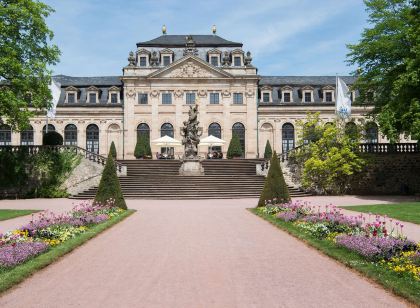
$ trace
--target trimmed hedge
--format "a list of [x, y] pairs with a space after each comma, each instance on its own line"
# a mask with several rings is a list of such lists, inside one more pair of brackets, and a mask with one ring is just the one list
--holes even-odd
[[227, 158], [241, 157], [243, 153], [242, 148], [239, 137], [237, 134], [233, 134], [228, 149], [227, 154]]
[[257, 207], [265, 206], [266, 201], [270, 201], [275, 198], [280, 203], [285, 203], [290, 201], [290, 197], [287, 185], [284, 178], [275, 150], [270, 162], [270, 166], [267, 177], [266, 176], [264, 187], [262, 192]]
[[271, 159], [273, 152], [272, 154], [272, 150], [269, 140], [267, 140], [264, 153], [264, 158], [267, 159]]
[[115, 160], [117, 157], [117, 153], [115, 145], [113, 141], [112, 142], [110, 148], [110, 154]]

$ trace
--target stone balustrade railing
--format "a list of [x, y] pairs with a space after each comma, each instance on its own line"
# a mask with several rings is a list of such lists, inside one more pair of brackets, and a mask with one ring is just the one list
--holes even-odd
[[[87, 159], [102, 165], [105, 165], [107, 159], [106, 157], [93, 152], [91, 152], [83, 148], [73, 145], [65, 145], [49, 146], [41, 145], [43, 146], [35, 145], [30, 145], [26, 146], [0, 146], [0, 152], [6, 151], [15, 152], [24, 150], [28, 152], [27, 153], [31, 154], [35, 154], [43, 150], [47, 149], [51, 151], [61, 152], [62, 151], [67, 150], [75, 152], [77, 154], [81, 154]], [[117, 171], [121, 173], [123, 170], [123, 166], [120, 162], [115, 161]]]

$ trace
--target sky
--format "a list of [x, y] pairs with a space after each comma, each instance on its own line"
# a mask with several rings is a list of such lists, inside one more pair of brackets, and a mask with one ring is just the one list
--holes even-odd
[[129, 51], [135, 51], [137, 42], [150, 40], [161, 35], [162, 24], [166, 25], [168, 34], [211, 34], [212, 24], [216, 25], [218, 35], [226, 39], [244, 44], [244, 50], [252, 53], [253, 65], [257, 67], [260, 75], [294, 76], [299, 75], [347, 75], [354, 71], [355, 67], [348, 66], [345, 60], [348, 52], [345, 44], [356, 43], [360, 38], [361, 33], [366, 26], [367, 14], [362, 0], [242, 0], [238, 1], [218, 0], [174, 0], [42, 0], [56, 10], [46, 21], [55, 35], [53, 41], [62, 51], [60, 63], [53, 67], [53, 73], [74, 76], [100, 76], [121, 75], [121, 68], [128, 64], [127, 59]]

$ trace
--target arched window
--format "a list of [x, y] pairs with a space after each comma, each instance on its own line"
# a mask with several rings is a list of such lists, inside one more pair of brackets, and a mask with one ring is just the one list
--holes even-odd
[[345, 133], [350, 139], [355, 140], [357, 139], [358, 133], [357, 125], [353, 122], [349, 122], [345, 124]]
[[73, 124], [69, 124], [65, 127], [64, 132], [64, 144], [67, 145], [77, 145], [77, 127]]
[[221, 139], [221, 126], [217, 123], [212, 123], [209, 125], [208, 132], [208, 136], [213, 135], [213, 136]]
[[87, 126], [86, 131], [86, 150], [94, 153], [99, 154], [99, 130], [98, 126], [94, 124], [91, 124]]
[[232, 127], [232, 135], [236, 134], [239, 138], [241, 144], [243, 155], [244, 157], [245, 155], [245, 128], [243, 124], [239, 122], [236, 122]]
[[168, 123], [164, 123], [161, 127], [161, 137], [166, 136], [166, 135], [173, 138], [174, 136], [174, 130], [172, 124]]
[[28, 129], [22, 131], [21, 134], [21, 145], [34, 145], [34, 133], [33, 128], [30, 124], [28, 128]]
[[150, 128], [147, 123], [142, 123], [137, 126], [137, 138], [139, 138], [141, 136], [146, 136], [149, 140], [150, 138]]
[[373, 122], [368, 122], [366, 125], [366, 142], [369, 143], [378, 143], [378, 126]]
[[282, 153], [285, 153], [289, 151], [295, 147], [295, 141], [294, 126], [290, 123], [285, 123], [282, 127]]
[[9, 125], [3, 124], [4, 125], [0, 125], [0, 145], [4, 145], [3, 146], [7, 145], [11, 145], [11, 128]]
[[[48, 130], [49, 132], [51, 131], [55, 131], [55, 126], [51, 124], [48, 124]], [[44, 124], [43, 130], [43, 134], [47, 133], [46, 132], [46, 128], [47, 126], [45, 125]]]

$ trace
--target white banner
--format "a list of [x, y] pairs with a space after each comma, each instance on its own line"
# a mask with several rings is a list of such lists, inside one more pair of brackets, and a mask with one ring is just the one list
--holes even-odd
[[51, 83], [49, 86], [50, 92], [51, 90], [52, 99], [52, 103], [49, 110], [47, 112], [47, 117], [50, 118], [55, 118], [57, 104], [60, 97], [61, 91], [61, 87], [60, 83], [56, 82], [52, 79], [51, 78]]
[[346, 118], [351, 116], [351, 94], [347, 86], [344, 81], [340, 78], [338, 76], [337, 81], [337, 88], [336, 95], [337, 93], [336, 102], [336, 113], [343, 118]]

